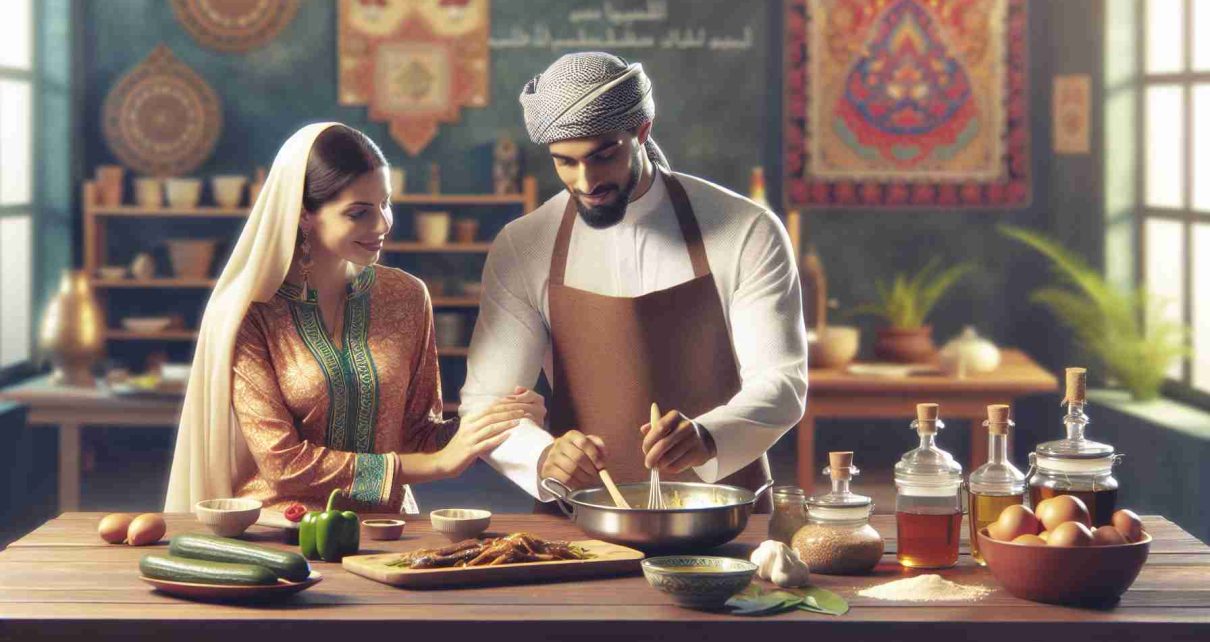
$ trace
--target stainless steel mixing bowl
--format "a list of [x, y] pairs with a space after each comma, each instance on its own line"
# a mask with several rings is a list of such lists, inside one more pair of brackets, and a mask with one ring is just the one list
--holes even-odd
[[744, 530], [758, 498], [772, 486], [773, 482], [769, 481], [756, 492], [731, 485], [682, 482], [664, 482], [659, 485], [668, 508], [663, 510], [646, 510], [649, 483], [619, 485], [619, 490], [633, 509], [617, 508], [605, 487], [598, 487], [574, 491], [553, 478], [544, 478], [541, 483], [542, 487], [555, 496], [560, 509], [589, 536], [650, 552], [700, 552], [729, 542]]

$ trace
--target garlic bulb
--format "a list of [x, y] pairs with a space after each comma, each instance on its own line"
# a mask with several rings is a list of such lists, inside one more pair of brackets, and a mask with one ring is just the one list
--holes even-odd
[[758, 566], [757, 573], [758, 577], [771, 581], [778, 586], [784, 588], [792, 588], [804, 586], [809, 582], [809, 568], [796, 552], [785, 544], [774, 540], [768, 540], [759, 545], [757, 549], [751, 555], [750, 560]]

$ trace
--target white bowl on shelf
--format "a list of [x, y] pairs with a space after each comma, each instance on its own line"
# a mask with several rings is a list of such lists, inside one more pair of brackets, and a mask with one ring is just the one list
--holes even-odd
[[129, 317], [122, 320], [122, 326], [126, 329], [132, 332], [145, 333], [153, 333], [162, 331], [166, 329], [170, 326], [172, 320], [168, 317]]
[[449, 242], [451, 227], [451, 215], [447, 212], [418, 212], [415, 219], [417, 240], [422, 244], [430, 246], [442, 246]]
[[168, 204], [176, 208], [196, 208], [200, 200], [202, 183], [200, 179], [194, 178], [168, 178], [165, 182]]
[[231, 208], [238, 207], [242, 201], [244, 187], [247, 182], [247, 177], [240, 175], [218, 175], [211, 178], [212, 191], [215, 201], [220, 207]]

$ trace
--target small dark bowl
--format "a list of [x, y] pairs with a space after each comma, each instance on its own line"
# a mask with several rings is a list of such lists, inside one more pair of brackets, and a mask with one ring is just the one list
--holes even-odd
[[992, 539], [984, 528], [978, 532], [979, 550], [993, 575], [1011, 594], [1024, 599], [1046, 603], [1098, 605], [1113, 603], [1132, 585], [1147, 558], [1152, 538], [1146, 534], [1140, 542], [1118, 545], [1078, 547], [1074, 546], [1031, 546]]

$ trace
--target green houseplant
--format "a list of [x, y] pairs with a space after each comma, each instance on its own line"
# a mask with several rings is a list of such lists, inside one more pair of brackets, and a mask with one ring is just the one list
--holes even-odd
[[936, 357], [936, 348], [932, 339], [932, 326], [925, 323], [926, 318], [943, 295], [958, 281], [974, 269], [972, 265], [964, 263], [941, 270], [939, 260], [933, 259], [914, 275], [898, 274], [890, 284], [880, 280], [875, 283], [879, 301], [855, 307], [853, 313], [880, 316], [888, 325], [878, 329], [875, 353], [879, 359], [904, 363], [926, 362]]
[[1187, 340], [1188, 328], [1161, 315], [1161, 302], [1141, 289], [1125, 289], [1114, 287], [1100, 274], [1079, 257], [1042, 235], [1013, 226], [1000, 226], [1001, 233], [1032, 248], [1050, 260], [1057, 283], [1035, 291], [1030, 298], [1047, 308], [1073, 333], [1077, 348], [1127, 390], [1135, 400], [1148, 400], [1158, 396], [1167, 373], [1174, 361], [1188, 353]]

